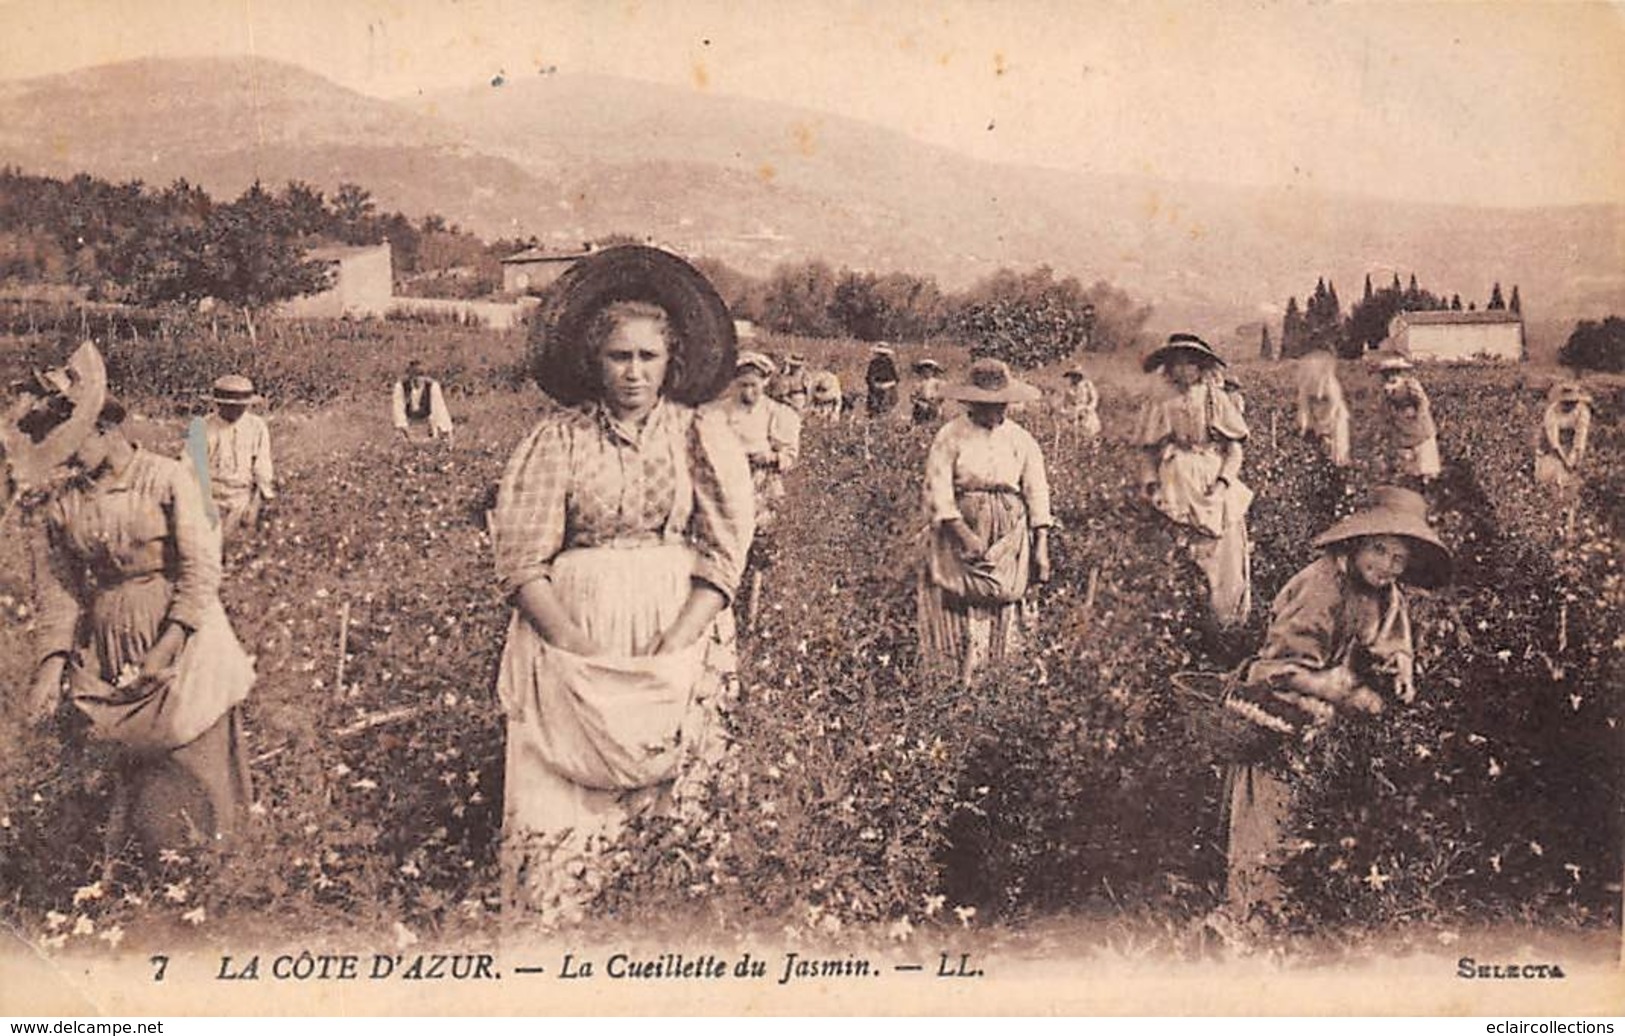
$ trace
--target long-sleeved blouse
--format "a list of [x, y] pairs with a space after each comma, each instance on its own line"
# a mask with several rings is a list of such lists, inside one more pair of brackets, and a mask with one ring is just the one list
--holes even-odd
[[535, 579], [547, 578], [554, 558], [564, 549], [682, 538], [695, 553], [694, 578], [712, 585], [731, 600], [740, 583], [755, 525], [754, 491], [748, 461], [735, 433], [719, 415], [702, 413], [674, 402], [660, 401], [639, 428], [615, 420], [605, 408], [559, 409], [548, 413], [513, 454], [503, 476], [491, 522], [496, 569], [502, 587], [511, 593]]
[[1007, 492], [1020, 495], [1026, 506], [1028, 528], [1035, 529], [1053, 525], [1049, 485], [1041, 447], [1027, 430], [1007, 420], [990, 430], [982, 427], [963, 414], [945, 424], [935, 437], [927, 459], [925, 487], [928, 516], [934, 525], [962, 517], [956, 493], [969, 490]]

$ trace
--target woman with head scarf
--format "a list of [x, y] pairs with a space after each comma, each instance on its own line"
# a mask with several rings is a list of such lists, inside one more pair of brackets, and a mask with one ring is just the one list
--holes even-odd
[[117, 782], [105, 839], [109, 866], [122, 858], [154, 863], [161, 852], [220, 844], [230, 836], [249, 802], [249, 780], [238, 709], [255, 679], [251, 660], [237, 640], [219, 600], [220, 541], [207, 519], [198, 482], [184, 462], [141, 449], [124, 435], [125, 408], [106, 393], [104, 369], [95, 347], [86, 342], [64, 368], [36, 379], [41, 390], [5, 428], [7, 462], [23, 483], [49, 484], [51, 467], [64, 466], [69, 478], [58, 482], [39, 510], [40, 526], [35, 543], [38, 652], [29, 709], [37, 719], [53, 713], [65, 688], [73, 704], [89, 721], [89, 736], [113, 747]]
[[1297, 427], [1299, 434], [1319, 443], [1333, 465], [1337, 467], [1347, 467], [1351, 460], [1350, 415], [1340, 383], [1336, 375], [1336, 359], [1328, 353], [1317, 352], [1301, 358], [1297, 363]]
[[513, 606], [497, 688], [508, 720], [503, 868], [510, 904], [536, 911], [545, 926], [578, 921], [610, 866], [609, 851], [630, 817], [673, 806], [688, 778], [696, 779], [721, 755], [720, 697], [732, 663], [713, 631], [738, 589], [755, 526], [752, 476], [743, 444], [719, 414], [695, 410], [725, 389], [735, 370], [733, 326], [724, 305], [704, 277], [678, 257], [644, 246], [621, 246], [581, 261], [552, 286], [536, 365], [539, 385], [556, 403], [516, 448], [502, 478], [491, 523], [497, 575]]
[[913, 423], [917, 425], [936, 424], [942, 417], [941, 375], [942, 367], [936, 360], [927, 357], [914, 361], [913, 370], [919, 379], [911, 394], [911, 414]]
[[1388, 444], [1387, 468], [1395, 479], [1414, 480], [1425, 487], [1442, 472], [1442, 466], [1437, 438], [1437, 430], [1428, 396], [1420, 382], [1409, 373], [1414, 367], [1405, 357], [1396, 354], [1383, 357], [1376, 363], [1381, 380], [1384, 427]]
[[1098, 413], [1099, 394], [1097, 388], [1081, 368], [1070, 368], [1065, 373], [1066, 386], [1063, 390], [1059, 406], [1060, 429], [1086, 444], [1093, 445], [1097, 443], [1102, 430], [1101, 420]]
[[929, 541], [918, 593], [921, 657], [947, 662], [967, 681], [986, 662], [995, 662], [1020, 651], [1022, 604], [1032, 583], [1050, 579], [1048, 535], [1052, 520], [1048, 479], [1041, 447], [1026, 430], [1005, 417], [1009, 404], [1040, 399], [1039, 390], [1014, 378], [1002, 360], [982, 359], [972, 364], [967, 383], [945, 387], [943, 397], [964, 403], [967, 412], [945, 423], [936, 435], [927, 458], [925, 488]]
[[1534, 468], [1535, 477], [1538, 483], [1563, 491], [1577, 485], [1581, 479], [1579, 469], [1587, 451], [1592, 417], [1592, 397], [1578, 382], [1566, 382], [1554, 386], [1549, 396], [1536, 442]]
[[1244, 443], [1250, 431], [1231, 397], [1211, 375], [1226, 363], [1198, 336], [1180, 332], [1146, 357], [1142, 365], [1147, 372], [1161, 369], [1164, 379], [1162, 391], [1143, 406], [1136, 438], [1142, 453], [1141, 488], [1151, 506], [1186, 533], [1189, 553], [1208, 581], [1210, 610], [1219, 626], [1228, 628], [1244, 624], [1251, 606], [1250, 567], [1246, 517], [1253, 493], [1240, 479]]
[[[1270, 625], [1262, 649], [1242, 670], [1242, 688], [1228, 702], [1232, 709], [1282, 735], [1299, 735], [1341, 713], [1378, 714], [1391, 702], [1410, 703], [1415, 697], [1415, 646], [1402, 584], [1432, 588], [1449, 582], [1451, 554], [1427, 521], [1425, 500], [1411, 489], [1379, 487], [1365, 508], [1332, 526], [1313, 541], [1323, 554], [1288, 581], [1273, 602]], [[1258, 912], [1278, 912], [1284, 901], [1279, 872], [1295, 839], [1290, 825], [1300, 787], [1284, 751], [1266, 762], [1233, 765], [1227, 773], [1228, 901], [1232, 919], [1246, 923]]]

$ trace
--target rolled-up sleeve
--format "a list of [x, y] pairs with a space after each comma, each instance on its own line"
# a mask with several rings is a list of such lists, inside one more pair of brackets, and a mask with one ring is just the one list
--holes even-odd
[[1021, 442], [1022, 464], [1020, 479], [1021, 492], [1027, 508], [1029, 528], [1035, 529], [1048, 527], [1054, 524], [1051, 508], [1050, 489], [1041, 445], [1030, 434], [1022, 430]]
[[165, 505], [174, 539], [178, 572], [167, 618], [192, 630], [197, 630], [211, 604], [217, 602], [222, 572], [220, 538], [207, 519], [199, 485], [182, 463], [173, 461], [168, 478]]
[[748, 459], [738, 437], [719, 414], [709, 412], [695, 414], [689, 436], [689, 458], [694, 496], [694, 507], [688, 532], [696, 556], [694, 578], [714, 586], [731, 602], [740, 583], [755, 530], [754, 488]]
[[497, 578], [505, 594], [510, 595], [532, 581], [549, 577], [552, 561], [564, 545], [570, 452], [568, 429], [558, 421], [547, 421], [537, 427], [523, 440], [510, 459], [499, 484], [496, 505], [489, 516]]
[[47, 522], [32, 532], [30, 537], [31, 555], [37, 615], [35, 633], [37, 659], [42, 660], [53, 654], [70, 652], [73, 648], [81, 609], [82, 582], [62, 542], [60, 531]]

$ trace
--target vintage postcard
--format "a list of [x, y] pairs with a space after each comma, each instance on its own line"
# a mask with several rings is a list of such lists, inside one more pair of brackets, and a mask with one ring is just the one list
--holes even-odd
[[0, 4], [0, 507], [0, 1011], [8, 1015], [1468, 1015], [1570, 1019], [1625, 1014], [1620, 721], [1625, 704], [1625, 13], [1608, 3], [733, 3], [74, 1]]

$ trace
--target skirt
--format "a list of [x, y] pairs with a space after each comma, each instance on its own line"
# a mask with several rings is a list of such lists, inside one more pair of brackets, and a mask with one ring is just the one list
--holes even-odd
[[1255, 914], [1279, 914], [1284, 904], [1284, 892], [1279, 871], [1291, 849], [1291, 822], [1295, 801], [1294, 788], [1286, 779], [1262, 765], [1233, 765], [1227, 768], [1223, 812], [1227, 835], [1227, 910], [1235, 920], [1245, 923]]
[[504, 899], [510, 910], [532, 911], [545, 928], [579, 922], [610, 875], [610, 853], [629, 820], [638, 815], [675, 812], [685, 794], [700, 787], [728, 748], [720, 719], [725, 670], [732, 658], [716, 630], [686, 651], [653, 657], [641, 653], [674, 619], [691, 591], [692, 553], [682, 544], [652, 542], [640, 545], [569, 549], [555, 558], [550, 579], [562, 604], [603, 653], [589, 658], [550, 646], [518, 610], [512, 614], [498, 678], [498, 691], [507, 719], [503, 845]]
[[1030, 616], [1022, 601], [1028, 585], [1031, 549], [1025, 502], [1018, 494], [1003, 492], [960, 491], [958, 501], [964, 520], [989, 546], [986, 555], [970, 563], [961, 558], [947, 526], [939, 524], [930, 529], [926, 560], [921, 569], [916, 596], [921, 660], [952, 667], [966, 681], [985, 664], [1020, 655], [1024, 645], [1024, 629]]
[[73, 705], [90, 720], [90, 737], [117, 746], [118, 785], [106, 840], [110, 856], [134, 849], [149, 858], [166, 849], [180, 850], [225, 842], [235, 830], [252, 797], [238, 708], [255, 680], [252, 661], [237, 640], [218, 601], [212, 602], [169, 673], [136, 695], [119, 686], [130, 667], [138, 667], [157, 638], [171, 601], [172, 586], [162, 575], [131, 578], [99, 591], [90, 605], [85, 635], [68, 676]]
[[1251, 609], [1250, 568], [1250, 547], [1246, 516], [1254, 495], [1250, 489], [1238, 480], [1219, 496], [1209, 495], [1223, 464], [1217, 452], [1208, 448], [1184, 449], [1168, 446], [1158, 470], [1158, 484], [1152, 504], [1169, 519], [1189, 530], [1187, 552], [1203, 573], [1209, 587], [1209, 610], [1219, 627], [1232, 628], [1245, 624]]

